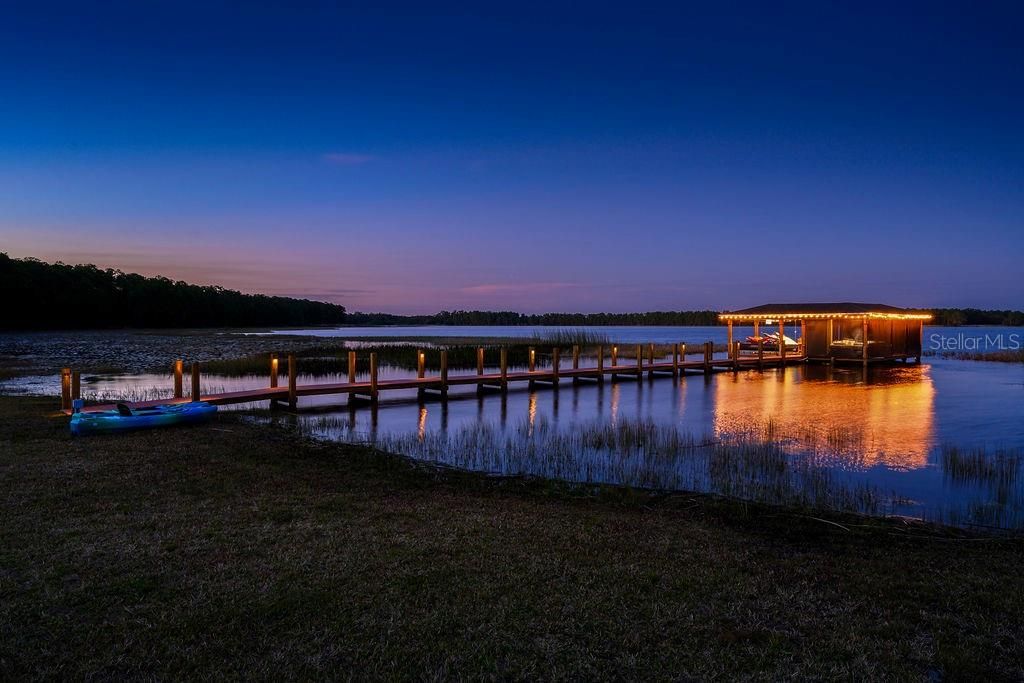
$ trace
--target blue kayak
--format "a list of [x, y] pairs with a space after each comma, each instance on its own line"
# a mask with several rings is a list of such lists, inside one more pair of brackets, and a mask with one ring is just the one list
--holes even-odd
[[79, 412], [72, 415], [70, 426], [72, 435], [80, 435], [114, 433], [125, 431], [205, 422], [214, 416], [217, 410], [216, 406], [202, 402], [185, 403], [133, 409], [120, 403], [117, 410], [94, 412]]

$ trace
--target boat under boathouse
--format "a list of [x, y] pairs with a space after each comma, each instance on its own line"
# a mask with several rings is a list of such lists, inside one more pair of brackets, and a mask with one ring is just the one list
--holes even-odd
[[[746, 309], [721, 313], [718, 318], [729, 326], [729, 347], [733, 353], [742, 353], [742, 349], [768, 342], [776, 347], [781, 340], [784, 353], [798, 354], [810, 361], [829, 362], [888, 362], [913, 358], [920, 363], [923, 343], [923, 325], [934, 317], [929, 312], [884, 305], [885, 304], [844, 303], [799, 303], [767, 304]], [[755, 333], [747, 342], [734, 346], [733, 324], [752, 325]], [[800, 326], [799, 340], [791, 340], [785, 336], [785, 324]], [[777, 333], [764, 333], [778, 325]]]

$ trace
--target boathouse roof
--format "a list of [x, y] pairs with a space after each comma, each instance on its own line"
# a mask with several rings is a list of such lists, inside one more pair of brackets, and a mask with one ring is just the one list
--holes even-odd
[[831, 303], [779, 303], [765, 304], [740, 310], [723, 312], [719, 316], [721, 320], [753, 320], [767, 318], [785, 318], [789, 319], [812, 318], [892, 318], [926, 320], [933, 318], [932, 314], [926, 311], [902, 308], [884, 304], [845, 302]]

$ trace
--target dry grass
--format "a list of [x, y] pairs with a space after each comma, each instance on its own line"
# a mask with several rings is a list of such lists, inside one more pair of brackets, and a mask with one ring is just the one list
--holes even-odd
[[978, 537], [955, 531], [838, 516], [824, 522], [782, 509], [737, 504], [694, 495], [661, 497], [616, 490], [598, 495], [545, 482], [499, 479], [429, 469], [358, 447], [315, 443], [226, 414], [210, 427], [71, 441], [64, 418], [44, 418], [53, 400], [0, 398], [0, 679], [31, 678], [588, 678], [960, 678], [1019, 679], [1024, 676], [1024, 548], [1019, 540]]

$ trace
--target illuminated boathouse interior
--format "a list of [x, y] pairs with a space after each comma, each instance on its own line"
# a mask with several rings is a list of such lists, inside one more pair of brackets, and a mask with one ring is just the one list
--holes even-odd
[[[932, 314], [926, 311], [906, 309], [887, 305], [843, 302], [839, 303], [811, 303], [767, 304], [746, 309], [721, 313], [719, 319], [729, 326], [729, 349], [733, 348], [733, 324], [754, 325], [754, 335], [745, 344], [741, 342], [738, 349], [750, 349], [766, 340], [775, 346], [786, 325], [799, 324], [801, 332], [792, 352], [812, 361], [827, 362], [855, 362], [870, 363], [914, 359], [920, 363], [923, 341], [923, 325], [932, 319]], [[776, 325], [778, 332], [772, 337], [767, 336]]]

